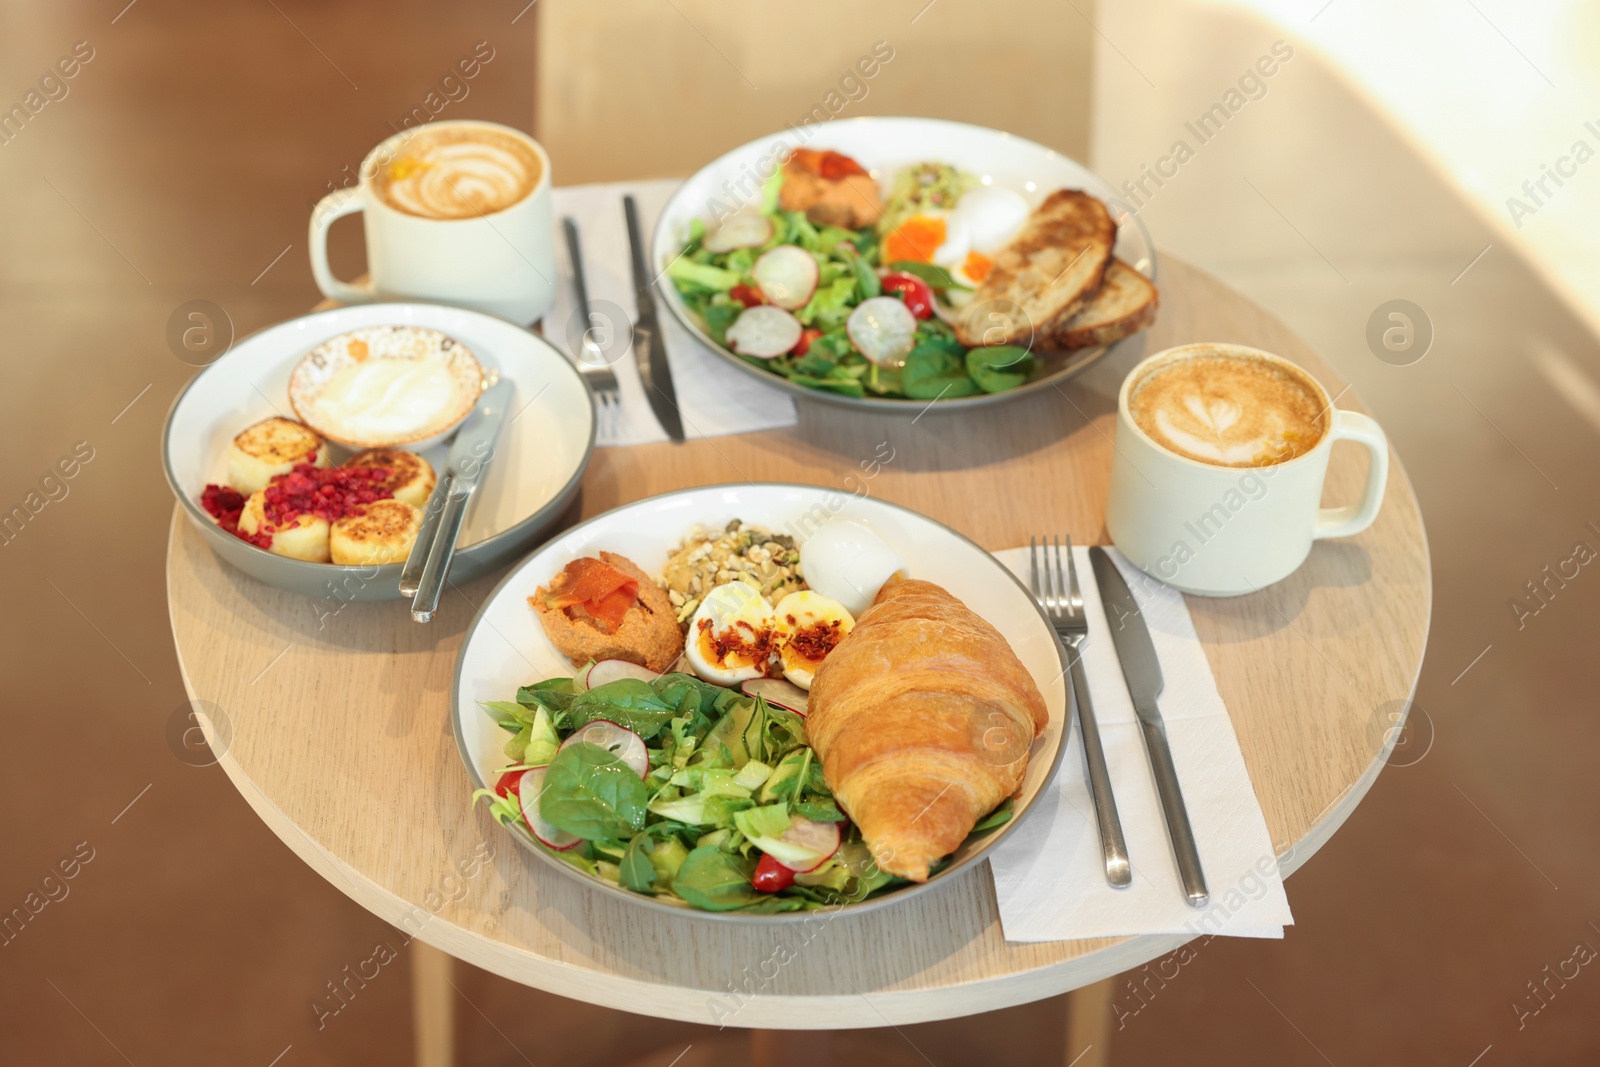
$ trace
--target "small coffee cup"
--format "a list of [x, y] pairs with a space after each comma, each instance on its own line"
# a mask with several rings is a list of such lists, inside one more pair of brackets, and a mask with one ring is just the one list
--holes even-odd
[[[525, 133], [496, 123], [463, 120], [435, 122], [396, 134], [375, 147], [362, 163], [359, 184], [327, 195], [312, 212], [309, 239], [314, 278], [324, 295], [343, 304], [388, 300], [421, 300], [468, 307], [527, 326], [547, 314], [555, 298], [557, 276], [554, 260], [550, 165], [545, 149]], [[363, 212], [369, 280], [359, 285], [336, 279], [328, 263], [327, 234], [336, 218]]]
[[[1359, 534], [1374, 522], [1383, 500], [1388, 468], [1388, 442], [1378, 423], [1364, 414], [1334, 408], [1326, 389], [1304, 370], [1276, 355], [1242, 345], [1208, 343], [1177, 346], [1149, 357], [1131, 371], [1120, 388], [1107, 515], [1108, 532], [1119, 551], [1143, 571], [1184, 592], [1216, 597], [1248, 594], [1287, 577], [1304, 562], [1315, 540]], [[1333, 444], [1347, 439], [1367, 447], [1371, 459], [1360, 503], [1334, 508], [1319, 506]]]

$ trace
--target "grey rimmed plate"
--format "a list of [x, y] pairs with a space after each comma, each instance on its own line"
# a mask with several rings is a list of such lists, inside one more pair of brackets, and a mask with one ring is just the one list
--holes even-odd
[[[846, 518], [868, 525], [900, 555], [910, 576], [941, 584], [999, 630], [1038, 684], [1049, 713], [1048, 727], [1034, 743], [1013, 819], [994, 833], [963, 845], [946, 868], [922, 885], [913, 885], [842, 908], [851, 914], [886, 906], [945, 882], [972, 865], [1025, 817], [1061, 762], [1069, 722], [1065, 652], [1038, 604], [1006, 567], [980, 546], [948, 527], [906, 508], [821, 487], [793, 484], [740, 484], [703, 487], [664, 494], [616, 508], [562, 532], [513, 569], [481, 606], [460, 650], [451, 696], [455, 736], [473, 788], [487, 788], [508, 761], [502, 748], [509, 735], [478, 705], [482, 701], [514, 699], [517, 687], [550, 677], [572, 675], [574, 666], [552, 646], [526, 598], [572, 560], [604, 550], [622, 554], [655, 575], [695, 524], [715, 529], [736, 518], [794, 536], [801, 543], [826, 518]], [[505, 829], [545, 865], [544, 876], [578, 878], [595, 889], [662, 912], [738, 922], [797, 922], [806, 912], [766, 915], [706, 912], [628, 891], [591, 876], [552, 856], [521, 824]]]
[[[383, 303], [336, 308], [284, 322], [243, 339], [199, 373], [178, 396], [169, 412], [162, 439], [164, 472], [182, 508], [220, 557], [256, 579], [303, 595], [365, 601], [397, 599], [401, 563], [362, 568], [300, 561], [272, 554], [223, 531], [199, 504], [206, 483], [225, 484], [227, 446], [240, 431], [272, 415], [294, 418], [287, 391], [291, 373], [309, 349], [347, 331], [375, 326], [412, 325], [438, 330], [471, 349], [488, 377], [513, 382], [513, 401], [489, 467], [467, 513], [452, 571], [452, 581], [466, 582], [512, 560], [538, 542], [573, 499], [594, 447], [595, 417], [591, 396], [570, 361], [543, 339], [502, 319], [469, 310], [423, 303]], [[442, 478], [450, 446], [445, 441], [419, 451]], [[350, 453], [335, 446], [335, 464]]]
[[[946, 120], [894, 117], [860, 117], [786, 130], [754, 140], [717, 158], [684, 182], [664, 207], [652, 235], [652, 261], [660, 272], [680, 253], [694, 219], [710, 222], [759, 195], [761, 181], [785, 152], [797, 147], [837, 150], [851, 156], [870, 172], [886, 192], [896, 172], [907, 165], [925, 161], [943, 162], [978, 175], [981, 182], [1015, 190], [1034, 206], [1058, 188], [1082, 189], [1104, 201], [1119, 226], [1115, 255], [1154, 281], [1157, 276], [1156, 250], [1142, 219], [1117, 197], [1116, 189], [1081, 163], [1035, 142], [998, 130]], [[1060, 354], [1040, 353], [1039, 365], [1025, 384], [1011, 391], [930, 402], [878, 397], [855, 398], [798, 385], [783, 376], [752, 365], [711, 339], [698, 319], [664, 274], [656, 282], [663, 301], [690, 332], [739, 373], [752, 375], [794, 395], [842, 407], [886, 413], [953, 413], [1025, 397], [1071, 378], [1122, 345], [1139, 343], [1140, 333], [1119, 343]]]

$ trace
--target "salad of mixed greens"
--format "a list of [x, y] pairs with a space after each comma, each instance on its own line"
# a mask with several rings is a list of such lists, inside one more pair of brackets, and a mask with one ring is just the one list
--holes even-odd
[[[967, 349], [939, 314], [969, 298], [973, 289], [944, 267], [910, 258], [885, 262], [886, 248], [902, 247], [883, 224], [854, 229], [812, 223], [805, 212], [781, 210], [778, 196], [785, 173], [780, 168], [766, 185], [758, 213], [736, 214], [711, 231], [696, 219], [684, 247], [665, 272], [711, 338], [748, 363], [806, 387], [848, 396], [934, 400], [1003, 392], [1022, 386], [1034, 369], [1036, 360], [1026, 348], [1009, 345]], [[940, 164], [938, 174], [925, 174], [912, 167], [899, 176], [882, 219], [890, 222], [953, 200], [972, 185], [970, 177]]]
[[[857, 902], [906, 883], [880, 869], [828, 789], [819, 760], [807, 743], [804, 715], [757, 696], [707, 683], [683, 672], [661, 675], [617, 661], [589, 665], [572, 678], [555, 678], [519, 688], [515, 701], [487, 702], [483, 708], [508, 732], [507, 765], [493, 788], [478, 791], [502, 825], [527, 830], [536, 847], [592, 876], [633, 892], [704, 910], [767, 913], [816, 909]], [[975, 826], [974, 836], [992, 832], [1012, 817], [1009, 800]]]

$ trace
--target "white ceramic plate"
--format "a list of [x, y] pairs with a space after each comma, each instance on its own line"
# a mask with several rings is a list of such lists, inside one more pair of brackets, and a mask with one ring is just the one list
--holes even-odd
[[[978, 175], [983, 183], [1013, 189], [1035, 207], [1050, 193], [1062, 187], [1085, 190], [1105, 202], [1119, 226], [1115, 255], [1155, 281], [1157, 253], [1143, 222], [1118, 196], [1113, 187], [1082, 164], [1040, 144], [1002, 131], [956, 122], [922, 118], [860, 117], [795, 128], [763, 137], [733, 150], [702, 168], [678, 189], [660, 214], [652, 239], [652, 260], [661, 272], [679, 254], [693, 220], [711, 221], [759, 197], [761, 179], [771, 172], [772, 161], [797, 147], [837, 150], [854, 158], [887, 190], [895, 174], [906, 165], [927, 161], [943, 162]], [[890, 412], [928, 410], [926, 401], [872, 397], [857, 399], [794, 384], [782, 376], [750, 365], [712, 340], [665, 276], [657, 280], [661, 297], [686, 328], [733, 367], [801, 397], [846, 407]], [[1041, 353], [1040, 366], [1026, 384], [1008, 392], [942, 400], [931, 406], [933, 411], [958, 411], [1024, 396], [1075, 375], [1118, 345], [1079, 350], [1066, 357]], [[1139, 333], [1117, 344], [1139, 343]]]
[[[361, 568], [298, 561], [271, 554], [222, 531], [198, 503], [206, 483], [226, 484], [226, 447], [241, 430], [274, 414], [294, 418], [286, 392], [291, 373], [309, 349], [343, 332], [375, 325], [415, 325], [437, 330], [466, 344], [489, 375], [513, 382], [513, 399], [490, 465], [467, 513], [451, 578], [464, 583], [528, 549], [554, 523], [574, 495], [593, 449], [595, 421], [591, 397], [572, 364], [546, 341], [506, 321], [474, 311], [430, 304], [392, 303], [344, 307], [305, 316], [269, 328], [242, 341], [201, 371], [174, 401], [163, 436], [164, 467], [170, 486], [185, 510], [220, 555], [258, 579], [305, 595], [371, 600], [398, 598], [399, 564]], [[443, 477], [449, 450], [448, 443], [437, 444], [420, 452]], [[350, 454], [335, 447], [336, 464]]]
[[[1037, 682], [1049, 712], [1049, 726], [1034, 744], [1013, 819], [1000, 830], [958, 850], [951, 864], [921, 886], [911, 886], [846, 907], [853, 912], [891, 903], [947, 879], [977, 859], [1023, 818], [1059, 764], [1069, 717], [1064, 651], [1049, 623], [1025, 588], [989, 553], [950, 528], [905, 508], [820, 487], [782, 484], [747, 484], [705, 487], [666, 494], [620, 507], [565, 531], [512, 570], [481, 607], [460, 651], [452, 692], [452, 711], [457, 742], [474, 788], [486, 788], [508, 762], [502, 748], [509, 735], [478, 706], [480, 701], [513, 699], [518, 687], [546, 678], [573, 674], [572, 664], [551, 645], [526, 598], [572, 560], [603, 550], [623, 554], [651, 574], [658, 573], [680, 541], [697, 523], [714, 529], [736, 518], [794, 536], [801, 543], [825, 518], [846, 517], [871, 527], [903, 558], [910, 576], [939, 583], [999, 630]], [[508, 831], [549, 866], [548, 877], [572, 876], [640, 904], [677, 913], [746, 922], [791, 921], [806, 914], [755, 915], [705, 912], [667, 904], [590, 877], [541, 850], [522, 826]]]

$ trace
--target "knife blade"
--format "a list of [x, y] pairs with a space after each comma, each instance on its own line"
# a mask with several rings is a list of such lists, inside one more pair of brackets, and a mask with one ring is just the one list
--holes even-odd
[[429, 622], [436, 611], [454, 554], [467, 506], [494, 456], [494, 449], [512, 394], [511, 381], [501, 380], [484, 393], [472, 415], [458, 433], [449, 453], [445, 478], [449, 485], [431, 539], [425, 544], [421, 530], [407, 562], [407, 570], [420, 558], [422, 562], [412, 601], [411, 614], [416, 621]]
[[623, 199], [631, 256], [631, 261], [637, 309], [633, 341], [634, 352], [647, 400], [660, 425], [675, 443], [684, 443], [685, 436], [670, 368], [654, 302], [652, 277], [649, 271], [634, 198], [627, 194]]
[[1117, 566], [1104, 549], [1096, 545], [1089, 552], [1108, 626], [1143, 735], [1153, 775], [1186, 898], [1191, 906], [1204, 907], [1209, 898], [1200, 858], [1178, 779], [1157, 698], [1165, 686], [1155, 649], [1140, 608]]

